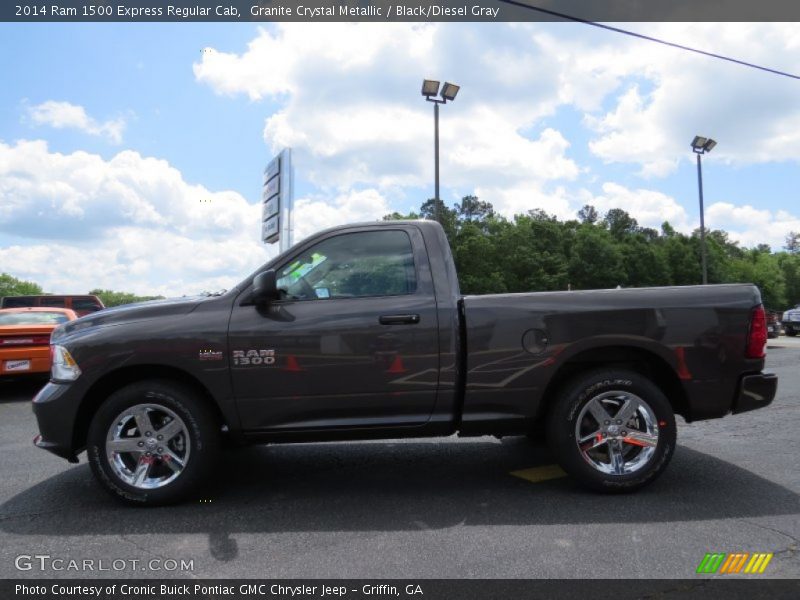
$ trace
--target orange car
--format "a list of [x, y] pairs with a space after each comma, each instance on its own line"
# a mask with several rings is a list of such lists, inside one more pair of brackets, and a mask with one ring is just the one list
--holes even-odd
[[50, 334], [57, 325], [79, 318], [73, 310], [57, 308], [28, 308], [0, 309], [0, 376], [20, 375], [50, 372]]

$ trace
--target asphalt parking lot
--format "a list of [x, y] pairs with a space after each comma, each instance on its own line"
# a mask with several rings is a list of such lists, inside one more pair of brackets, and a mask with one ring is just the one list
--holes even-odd
[[[554, 468], [545, 450], [531, 447], [526, 440], [484, 438], [272, 446], [230, 451], [216, 485], [205, 498], [176, 507], [151, 509], [129, 508], [118, 503], [95, 484], [85, 461], [73, 466], [30, 445], [37, 428], [28, 402], [39, 385], [3, 382], [0, 386], [0, 577], [322, 577], [675, 578], [695, 577], [695, 569], [706, 552], [771, 552], [775, 555], [763, 576], [800, 578], [798, 543], [800, 536], [800, 340], [782, 337], [771, 341], [766, 368], [780, 376], [778, 396], [769, 408], [709, 422], [680, 425], [678, 450], [667, 472], [647, 490], [628, 496], [602, 496], [580, 490]], [[61, 571], [16, 557], [36, 554], [64, 560]], [[69, 570], [69, 560], [91, 560], [94, 570]], [[170, 560], [191, 562], [191, 570], [169, 570]], [[100, 559], [118, 561], [110, 571], [98, 571]]]

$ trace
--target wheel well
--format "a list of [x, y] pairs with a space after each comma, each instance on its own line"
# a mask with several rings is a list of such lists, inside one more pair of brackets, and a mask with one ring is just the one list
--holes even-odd
[[93, 384], [85, 396], [78, 410], [73, 436], [73, 447], [77, 450], [85, 447], [89, 428], [92, 418], [98, 407], [114, 392], [129, 384], [147, 379], [164, 379], [178, 382], [192, 389], [197, 395], [211, 410], [220, 425], [226, 424], [222, 413], [207, 388], [195, 378], [186, 372], [176, 368], [159, 365], [137, 365], [116, 370], [106, 374]]
[[578, 353], [561, 366], [546, 387], [536, 420], [540, 421], [549, 409], [561, 387], [580, 373], [597, 368], [625, 368], [638, 372], [652, 381], [665, 394], [675, 413], [687, 419], [688, 411], [688, 400], [684, 389], [675, 371], [663, 358], [647, 350], [640, 348], [620, 346], [605, 346], [591, 349]]

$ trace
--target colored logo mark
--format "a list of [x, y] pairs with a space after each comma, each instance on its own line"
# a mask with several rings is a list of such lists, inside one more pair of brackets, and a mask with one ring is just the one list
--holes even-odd
[[773, 553], [745, 553], [706, 553], [703, 559], [697, 567], [696, 573], [701, 574], [712, 574], [716, 573], [723, 574], [741, 573], [750, 574], [760, 574], [764, 572], [767, 566], [773, 557]]

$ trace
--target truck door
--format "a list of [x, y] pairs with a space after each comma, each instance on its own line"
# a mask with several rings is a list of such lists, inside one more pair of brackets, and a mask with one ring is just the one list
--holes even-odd
[[244, 430], [281, 431], [378, 426], [418, 425], [427, 422], [433, 410], [438, 386], [439, 358], [436, 301], [422, 234], [415, 226], [337, 231], [298, 248], [296, 253], [276, 268], [278, 288], [283, 290], [281, 299], [262, 307], [246, 303], [248, 289], [234, 303], [229, 330], [232, 382]]

